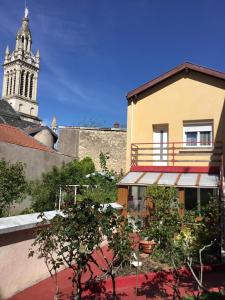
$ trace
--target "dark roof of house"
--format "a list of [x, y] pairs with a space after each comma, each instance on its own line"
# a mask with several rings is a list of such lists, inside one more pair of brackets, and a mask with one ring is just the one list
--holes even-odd
[[22, 129], [29, 127], [36, 127], [37, 125], [38, 124], [34, 123], [24, 120], [21, 119], [20, 114], [16, 112], [8, 102], [2, 99], [0, 99], [0, 123], [4, 124], [8, 124], [19, 128]]
[[32, 137], [27, 134], [22, 130], [18, 128], [11, 126], [7, 124], [0, 124], [0, 142], [4, 142], [6, 143], [13, 144], [21, 146], [35, 149], [47, 152], [54, 152], [54, 151], [36, 140], [36, 139]]
[[127, 93], [127, 98], [128, 100], [133, 97], [137, 96], [142, 93], [156, 85], [177, 74], [186, 70], [190, 70], [198, 72], [207, 75], [223, 80], [225, 80], [225, 73], [211, 69], [198, 65], [187, 62], [186, 62], [182, 64], [181, 64], [169, 71], [152, 80], [148, 81], [148, 82], [134, 89]]
[[[58, 138], [57, 134], [53, 131], [47, 126], [43, 126], [36, 123], [35, 123], [21, 119], [21, 117], [19, 113], [17, 113], [9, 103], [3, 99], [0, 99], [0, 124], [6, 124], [19, 128], [23, 130], [27, 133], [32, 136], [37, 133], [43, 130], [44, 129], [48, 129], [51, 133], [52, 134], [54, 139], [54, 143], [56, 142]], [[38, 118], [36, 118], [36, 120], [41, 120]]]
[[33, 119], [33, 120], [41, 122], [42, 121], [39, 117], [28, 115], [30, 114], [22, 113], [21, 111], [20, 115], [26, 117]]

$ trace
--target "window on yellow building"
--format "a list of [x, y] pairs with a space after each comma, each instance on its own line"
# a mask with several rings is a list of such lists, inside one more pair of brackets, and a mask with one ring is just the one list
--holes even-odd
[[213, 136], [212, 131], [213, 125], [212, 127], [212, 122], [184, 122], [183, 127], [183, 136], [184, 146], [187, 147], [204, 147], [211, 146], [212, 144]]

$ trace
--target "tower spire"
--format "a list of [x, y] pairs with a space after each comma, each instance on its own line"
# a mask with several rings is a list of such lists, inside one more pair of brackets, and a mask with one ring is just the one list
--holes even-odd
[[24, 18], [28, 18], [29, 12], [29, 11], [26, 4], [26, 0], [25, 1], [25, 7], [24, 14]]
[[3, 85], [2, 94], [2, 98], [6, 99], [22, 117], [26, 120], [39, 123], [38, 113], [37, 90], [37, 83], [39, 70], [40, 56], [38, 51], [36, 56], [32, 51], [32, 37], [29, 25], [29, 12], [25, 0], [24, 16], [23, 14], [22, 23], [16, 35], [16, 45], [15, 50], [10, 53], [8, 46], [5, 52]]
[[28, 8], [27, 7], [27, 0], [24, 0], [24, 18], [28, 18], [29, 12]]
[[9, 55], [9, 47], [8, 44], [5, 51], [5, 55]]
[[51, 125], [51, 129], [55, 132], [57, 131], [57, 122], [56, 117], [54, 114]]

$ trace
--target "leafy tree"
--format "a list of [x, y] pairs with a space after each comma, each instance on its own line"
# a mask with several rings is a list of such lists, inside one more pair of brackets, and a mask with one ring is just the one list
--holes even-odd
[[87, 180], [87, 184], [89, 185], [89, 188], [83, 191], [81, 198], [82, 199], [89, 198], [96, 202], [102, 203], [106, 203], [115, 202], [116, 200], [116, 183], [118, 182], [118, 178], [117, 176], [112, 174], [113, 173], [100, 173], [96, 172], [93, 174], [91, 174]]
[[[179, 272], [176, 271], [179, 266], [185, 265], [189, 268], [200, 289], [207, 291], [203, 283], [203, 262], [214, 262], [217, 258], [218, 249], [220, 249], [219, 203], [217, 198], [212, 198], [207, 205], [201, 207], [201, 216], [199, 216], [199, 211], [185, 211], [183, 218], [179, 218], [176, 189], [172, 187], [166, 187], [152, 186], [147, 188], [146, 193], [153, 201], [155, 206], [153, 215], [150, 216], [146, 228], [143, 229], [142, 236], [152, 239], [158, 242], [157, 246], [154, 250], [152, 257], [157, 260], [169, 263], [173, 268], [173, 272], [179, 283]], [[200, 263], [200, 275], [198, 276], [192, 265]], [[179, 291], [177, 283], [175, 283], [173, 287], [175, 292]]]
[[[158, 257], [158, 259], [167, 260], [172, 256], [167, 254], [173, 250], [173, 239], [175, 235], [179, 232], [181, 224], [181, 220], [179, 216], [178, 210], [177, 199], [177, 192], [176, 188], [170, 187], [160, 187], [155, 185], [147, 187], [145, 195], [150, 197], [153, 201], [154, 205], [154, 211], [153, 215], [150, 215], [146, 223], [146, 227], [142, 231], [142, 236], [149, 239], [153, 239], [159, 243], [156, 250], [153, 254]], [[163, 254], [165, 250], [165, 255]]]
[[[87, 270], [91, 271], [89, 280], [94, 278], [90, 266], [91, 262], [95, 264], [101, 271], [110, 275], [113, 282], [113, 296], [116, 300], [115, 279], [115, 261], [119, 261], [120, 264], [130, 260], [131, 252], [131, 242], [129, 238], [129, 234], [132, 230], [127, 220], [120, 216], [110, 207], [104, 209], [103, 206], [88, 199], [70, 206], [65, 207], [63, 214], [59, 214], [51, 220], [49, 226], [46, 226], [48, 222], [42, 214], [43, 220], [39, 226], [36, 239], [30, 252], [30, 256], [33, 256], [36, 250], [40, 258], [44, 258], [46, 264], [51, 275], [57, 284], [57, 271], [61, 266], [65, 265], [72, 270], [73, 275], [71, 279], [73, 286], [73, 299], [81, 299], [82, 293], [84, 286], [81, 281], [82, 276]], [[113, 254], [111, 260], [108, 259], [101, 248], [101, 244], [107, 237], [108, 245]], [[105, 261], [104, 267], [98, 262], [93, 254], [94, 251], [98, 251], [102, 256]]]
[[[206, 245], [210, 244], [212, 240], [218, 239], [219, 233], [219, 215], [218, 200], [215, 198], [211, 199], [210, 202], [201, 209], [202, 216], [198, 218], [199, 212], [197, 211], [185, 211], [183, 219], [179, 215], [179, 210], [177, 190], [173, 187], [160, 187], [155, 185], [147, 187], [145, 194], [153, 200], [154, 204], [154, 213], [150, 215], [146, 225], [142, 230], [142, 237], [153, 239], [158, 243], [152, 256], [157, 260], [178, 266], [186, 263], [187, 257], [191, 255], [194, 263], [199, 261], [199, 250]], [[216, 248], [219, 248], [215, 242], [213, 246], [205, 251], [203, 258], [208, 261], [215, 259]], [[188, 247], [183, 247], [185, 238], [188, 242]]]
[[[100, 160], [102, 168], [102, 172], [96, 172], [93, 161], [87, 157], [80, 161], [76, 160], [59, 168], [56, 167], [51, 171], [43, 175], [41, 180], [30, 183], [30, 194], [32, 197], [32, 201], [31, 210], [39, 212], [51, 210], [55, 209], [55, 205], [59, 199], [59, 190], [61, 186], [65, 194], [63, 197], [66, 202], [73, 201], [74, 193], [74, 188], [67, 185], [80, 185], [77, 200], [82, 200], [87, 198], [100, 203], [106, 203], [115, 202], [116, 198], [116, 184], [119, 178], [113, 171], [109, 171], [106, 164], [107, 160], [106, 156], [102, 152], [100, 155]], [[88, 185], [90, 188], [82, 188], [82, 185]]]
[[104, 217], [101, 221], [102, 234], [106, 238], [108, 243], [108, 247], [112, 252], [112, 258], [109, 260], [100, 247], [99, 248], [99, 252], [101, 256], [101, 260], [104, 261], [104, 267], [98, 263], [98, 261], [94, 260], [93, 255], [90, 260], [102, 271], [103, 275], [104, 274], [111, 277], [112, 283], [113, 288], [112, 299], [117, 299], [116, 292], [116, 284], [115, 280], [118, 269], [125, 265], [130, 263], [133, 251], [132, 247], [133, 243], [131, 236], [131, 234], [134, 230], [132, 223], [128, 219], [121, 216], [115, 213], [111, 207], [109, 206], [105, 212]]
[[96, 172], [92, 174], [89, 174], [88, 181], [89, 188], [85, 190], [82, 194], [81, 200], [82, 199], [89, 198], [96, 202], [103, 203], [109, 203], [114, 202], [116, 201], [117, 193], [117, 189], [116, 185], [119, 179], [119, 176], [113, 171], [109, 171], [108, 167], [107, 166], [107, 162], [108, 158], [107, 155], [102, 152], [101, 152], [99, 156], [99, 159], [101, 168], [101, 172]]
[[22, 163], [18, 163], [12, 164], [2, 159], [1, 161], [0, 159], [0, 217], [7, 216], [9, 213], [10, 207], [15, 203], [16, 203], [20, 202], [25, 194], [26, 188], [27, 187], [25, 178], [24, 167]]
[[85, 175], [89, 174], [95, 171], [95, 167], [93, 161], [87, 157], [80, 161], [76, 160], [64, 165], [60, 168], [56, 167], [51, 171], [42, 175], [42, 179], [38, 181], [32, 182], [30, 185], [30, 194], [32, 197], [32, 203], [31, 208], [35, 211], [41, 212], [55, 209], [55, 204], [58, 199], [59, 192], [60, 186], [73, 185], [75, 184], [80, 185], [87, 184], [87, 180]]

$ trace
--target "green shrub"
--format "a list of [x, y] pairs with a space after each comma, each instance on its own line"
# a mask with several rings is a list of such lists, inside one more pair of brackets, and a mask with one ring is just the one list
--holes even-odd
[[10, 163], [2, 159], [1, 161], [0, 159], [0, 217], [7, 216], [8, 216], [10, 208], [14, 203], [17, 203], [21, 201], [24, 197], [26, 192], [27, 184], [25, 178], [24, 165], [21, 163], [10, 164]]

